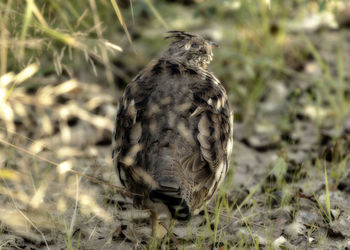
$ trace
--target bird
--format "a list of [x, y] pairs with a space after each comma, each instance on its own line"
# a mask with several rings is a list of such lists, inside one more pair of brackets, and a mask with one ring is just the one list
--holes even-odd
[[[216, 43], [196, 34], [183, 31], [168, 31], [165, 39], [171, 39], [169, 47], [157, 58], [151, 61], [126, 87], [118, 103], [112, 141], [112, 159], [120, 182], [127, 191], [134, 193], [133, 206], [150, 210], [153, 237], [162, 238], [167, 232], [170, 220], [189, 221], [192, 215], [197, 215], [210, 200], [223, 181], [228, 171], [233, 147], [233, 114], [224, 85], [207, 68], [213, 58], [213, 49], [219, 46]], [[165, 223], [160, 220], [165, 216]]]

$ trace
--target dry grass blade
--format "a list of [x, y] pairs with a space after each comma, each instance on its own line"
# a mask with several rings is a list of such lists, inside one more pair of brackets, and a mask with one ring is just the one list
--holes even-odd
[[83, 49], [85, 46], [72, 36], [69, 35], [58, 31], [53, 29], [48, 26], [42, 25], [43, 24], [38, 24], [38, 26], [39, 28], [50, 36], [65, 43], [70, 46], [74, 47], [75, 48]]
[[47, 22], [46, 22], [44, 17], [41, 15], [40, 11], [36, 5], [37, 4], [33, 3], [33, 12], [35, 16], [39, 21], [42, 25], [47, 26], [48, 26]]
[[17, 181], [19, 180], [19, 176], [18, 173], [12, 170], [8, 169], [0, 169], [0, 177], [4, 179], [8, 179], [12, 180]]
[[128, 40], [131, 46], [134, 48], [131, 37], [129, 33], [128, 29], [123, 19], [122, 15], [118, 6], [118, 5], [115, 0], [111, 0], [111, 3], [114, 9], [116, 14], [117, 14], [118, 19], [122, 26], [124, 30], [126, 35], [127, 35]]
[[77, 175], [76, 178], [76, 191], [75, 202], [74, 209], [70, 225], [69, 232], [70, 237], [72, 237], [74, 231], [73, 231], [75, 223], [76, 223], [77, 217], [78, 204], [79, 198], [79, 189], [80, 177], [79, 179]]
[[14, 77], [12, 86], [11, 87], [6, 93], [4, 100], [5, 101], [6, 101], [13, 91], [16, 85], [21, 83], [23, 82], [34, 75], [39, 69], [39, 65], [37, 64], [31, 64], [24, 69], [18, 74]]
[[[106, 68], [105, 70], [106, 78], [109, 84], [111, 89], [114, 89], [113, 79], [113, 74], [111, 68], [112, 68], [108, 53], [105, 47], [100, 47], [101, 51], [102, 59], [104, 64]], [[98, 24], [100, 24], [100, 20], [97, 9], [95, 0], [90, 0], [89, 2], [93, 13], [93, 17], [95, 24], [96, 28], [96, 32], [99, 39], [103, 39], [103, 36], [101, 26]]]

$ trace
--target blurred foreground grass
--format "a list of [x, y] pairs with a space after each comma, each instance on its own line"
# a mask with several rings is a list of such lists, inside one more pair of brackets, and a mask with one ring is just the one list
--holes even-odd
[[[200, 218], [194, 218], [189, 226], [181, 225], [174, 229], [184, 247], [251, 248], [267, 248], [299, 246], [308, 247], [347, 247], [350, 231], [342, 226], [350, 223], [349, 199], [350, 119], [350, 97], [349, 74], [350, 58], [349, 5], [341, 1], [270, 1], [249, 1], [220, 0], [216, 1], [189, 0], [177, 1], [116, 1], [112, 0], [66, 1], [7, 0], [0, 2], [0, 138], [56, 163], [99, 178], [111, 183], [116, 180], [110, 157], [110, 143], [117, 98], [130, 79], [153, 58], [166, 48], [167, 41], [162, 40], [167, 29], [192, 31], [208, 36], [219, 43], [211, 69], [227, 88], [235, 111], [235, 157], [225, 186]], [[5, 247], [66, 248], [113, 248], [131, 246], [146, 248], [150, 233], [146, 212], [133, 210], [130, 202], [108, 186], [97, 185], [66, 172], [17, 149], [0, 144], [0, 245]], [[310, 211], [305, 215], [305, 207]]]

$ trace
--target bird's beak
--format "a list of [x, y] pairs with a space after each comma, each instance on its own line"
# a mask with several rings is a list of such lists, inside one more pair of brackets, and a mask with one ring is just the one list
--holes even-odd
[[216, 43], [212, 41], [210, 41], [209, 44], [210, 44], [212, 49], [217, 48], [220, 46]]

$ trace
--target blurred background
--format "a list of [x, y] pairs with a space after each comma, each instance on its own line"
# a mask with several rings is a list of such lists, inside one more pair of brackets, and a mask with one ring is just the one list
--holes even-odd
[[183, 30], [203, 35], [218, 43], [210, 69], [226, 88], [235, 113], [234, 152], [230, 173], [222, 190], [213, 203], [209, 215], [193, 221], [190, 226], [177, 227], [176, 232], [184, 247], [267, 247], [350, 247], [350, 210], [350, 70], [350, 3], [346, 1], [264, 0], [182, 0], [178, 1], [124, 0], [72, 0], [5, 0], [0, 2], [0, 229], [0, 245], [9, 249], [16, 247], [87, 249], [116, 248], [131, 246], [146, 247], [151, 232], [147, 222], [148, 212], [132, 210], [132, 204], [113, 187], [93, 182], [68, 172], [72, 169], [114, 184], [116, 179], [111, 159], [111, 141], [115, 112], [119, 97], [130, 80], [152, 59], [158, 56], [167, 48], [169, 41], [164, 39], [167, 30]]

